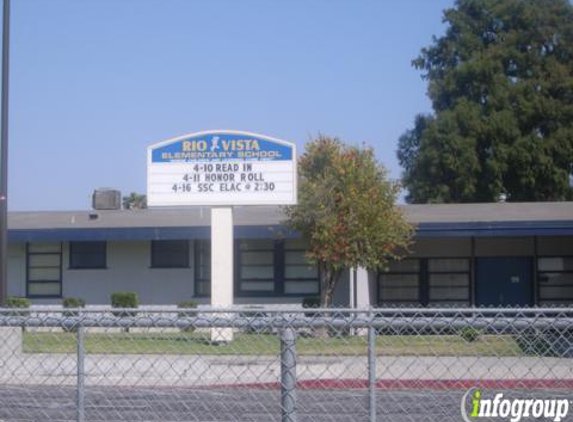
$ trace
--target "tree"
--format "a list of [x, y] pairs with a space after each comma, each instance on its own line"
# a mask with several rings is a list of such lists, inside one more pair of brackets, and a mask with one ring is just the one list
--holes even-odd
[[394, 204], [400, 187], [386, 178], [387, 172], [376, 160], [372, 149], [362, 149], [344, 144], [338, 139], [321, 136], [306, 145], [305, 153], [300, 157], [298, 164], [298, 175], [299, 185], [297, 205], [286, 207], [287, 223], [291, 228], [299, 232], [309, 244], [307, 255], [308, 261], [319, 264], [321, 279], [321, 306], [328, 307], [332, 302], [333, 293], [344, 268], [364, 267], [368, 269], [381, 269], [386, 267], [389, 260], [398, 259], [406, 252], [413, 234], [413, 228]]
[[135, 193], [137, 192], [133, 192], [126, 196], [123, 197], [123, 208], [127, 210], [139, 210], [147, 208], [147, 199], [146, 195]]
[[432, 45], [423, 49], [413, 64], [428, 82], [428, 94], [432, 102], [433, 115], [417, 115], [413, 129], [404, 133], [399, 140], [398, 158], [404, 170], [403, 183], [408, 190], [407, 202], [488, 202], [505, 198], [509, 201], [573, 200], [573, 36], [573, 6], [566, 0], [457, 0], [455, 7], [444, 11], [444, 20], [448, 27], [444, 36], [434, 39]]

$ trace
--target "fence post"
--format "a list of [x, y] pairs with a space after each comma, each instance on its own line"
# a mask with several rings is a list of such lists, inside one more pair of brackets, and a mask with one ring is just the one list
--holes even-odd
[[373, 314], [371, 309], [369, 315], [368, 340], [368, 371], [369, 405], [369, 422], [376, 422], [376, 350], [376, 332], [373, 323]]
[[84, 328], [81, 322], [81, 318], [78, 318], [79, 321], [77, 327], [77, 394], [76, 398], [77, 412], [77, 422], [85, 422], [85, 385], [84, 387], [85, 369], [84, 365], [85, 357]]
[[296, 335], [293, 328], [288, 327], [280, 330], [281, 354], [281, 420], [283, 422], [296, 422], [296, 384], [297, 380], [296, 373]]

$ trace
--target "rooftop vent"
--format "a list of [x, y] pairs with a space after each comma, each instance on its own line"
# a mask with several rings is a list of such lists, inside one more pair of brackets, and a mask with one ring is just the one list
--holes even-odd
[[121, 194], [119, 190], [108, 188], [100, 188], [95, 190], [92, 196], [92, 206], [94, 210], [117, 210], [121, 209]]

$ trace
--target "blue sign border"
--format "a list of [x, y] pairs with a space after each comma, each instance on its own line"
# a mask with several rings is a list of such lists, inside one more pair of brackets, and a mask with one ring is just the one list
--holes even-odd
[[214, 162], [237, 161], [292, 161], [294, 156], [294, 145], [262, 135], [247, 132], [231, 131], [207, 131], [182, 136], [150, 147], [151, 163], [192, 162]]

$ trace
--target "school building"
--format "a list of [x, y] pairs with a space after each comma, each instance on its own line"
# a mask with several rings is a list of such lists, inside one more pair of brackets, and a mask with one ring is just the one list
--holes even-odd
[[[417, 226], [411, 253], [402, 260], [391, 264], [388, 272], [349, 271], [344, 274], [336, 292], [335, 301], [338, 306], [547, 306], [560, 306], [573, 304], [573, 202], [550, 203], [506, 203], [427, 205], [406, 205], [401, 207], [409, 221]], [[81, 297], [89, 304], [109, 304], [111, 294], [118, 291], [136, 291], [142, 304], [172, 304], [182, 301], [209, 303], [211, 286], [210, 231], [210, 208], [194, 207], [187, 209], [95, 210], [79, 212], [13, 212], [9, 214], [8, 295], [30, 297], [36, 305], [60, 303], [62, 297]], [[280, 206], [247, 206], [234, 208], [235, 267], [234, 272], [234, 301], [238, 304], [300, 304], [303, 298], [320, 294], [318, 268], [305, 262], [305, 243], [285, 228]]]

